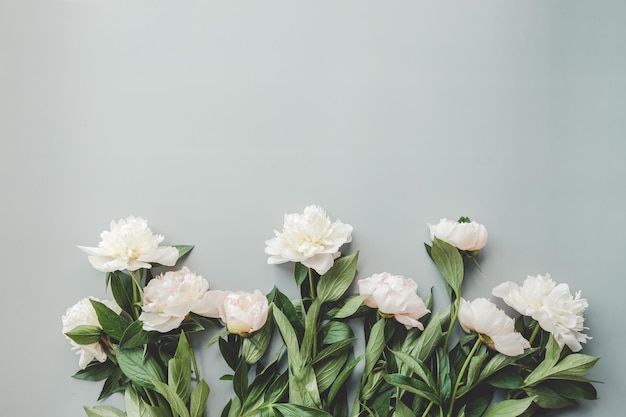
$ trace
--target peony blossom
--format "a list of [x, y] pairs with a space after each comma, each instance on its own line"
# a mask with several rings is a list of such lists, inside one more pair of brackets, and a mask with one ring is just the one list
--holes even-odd
[[363, 302], [369, 307], [377, 308], [383, 316], [393, 317], [399, 322], [405, 325], [407, 329], [416, 327], [423, 331], [424, 325], [418, 320], [429, 312], [421, 298], [416, 294], [417, 288], [417, 284], [412, 280], [398, 275], [394, 275], [384, 272], [358, 281], [359, 291], [360, 295], [372, 295]]
[[448, 243], [461, 250], [468, 251], [477, 251], [481, 249], [486, 245], [488, 237], [488, 233], [485, 226], [474, 221], [468, 222], [459, 222], [443, 218], [439, 223], [434, 225], [427, 223], [430, 230], [430, 236], [433, 241], [435, 237]]
[[551, 333], [561, 348], [566, 345], [574, 352], [580, 351], [582, 347], [581, 343], [585, 343], [590, 337], [580, 332], [585, 331], [583, 314], [588, 305], [586, 299], [580, 297], [580, 291], [573, 296], [567, 284], [556, 284], [550, 278], [549, 273], [544, 276], [528, 276], [521, 287], [511, 281], [500, 284], [493, 289], [493, 294], [503, 299], [505, 303], [523, 315], [529, 316], [536, 320], [543, 329]]
[[112, 221], [110, 225], [111, 230], [102, 232], [100, 236], [102, 240], [97, 247], [91, 247], [77, 246], [89, 255], [88, 259], [94, 268], [103, 272], [111, 272], [119, 270], [135, 271], [141, 268], [151, 268], [151, 262], [172, 267], [177, 261], [179, 254], [177, 248], [158, 246], [163, 240], [163, 236], [153, 234], [146, 221], [139, 217], [129, 216], [128, 218], [119, 220], [118, 222]]
[[252, 293], [238, 292], [225, 292], [222, 301], [219, 305], [219, 316], [226, 324], [227, 328], [230, 333], [246, 337], [262, 328], [267, 321], [269, 308], [267, 299], [258, 289]]
[[153, 278], [144, 289], [143, 310], [139, 318], [143, 323], [144, 330], [165, 333], [178, 328], [190, 312], [209, 317], [217, 313], [217, 307], [223, 295], [221, 291], [208, 291], [210, 285], [203, 277], [192, 272], [186, 266], [177, 271], [170, 271]]
[[[65, 334], [79, 326], [84, 325], [96, 326], [102, 328], [100, 324], [95, 310], [89, 299], [99, 301], [117, 313], [121, 313], [121, 308], [113, 301], [106, 300], [102, 301], [93, 297], [82, 299], [73, 306], [68, 308], [62, 318], [62, 333]], [[101, 362], [106, 362], [107, 356], [100, 343], [96, 342], [86, 345], [80, 345], [66, 336], [72, 346], [72, 350], [76, 350], [78, 355], [80, 355], [79, 363], [80, 369], [85, 369], [88, 364], [95, 359]]]
[[330, 219], [322, 207], [312, 205], [305, 208], [303, 214], [285, 214], [283, 232], [274, 231], [275, 237], [267, 241], [265, 252], [269, 255], [268, 264], [281, 264], [287, 262], [301, 262], [304, 266], [314, 269], [318, 274], [323, 275], [333, 266], [334, 260], [340, 256], [339, 248], [345, 243], [351, 242], [352, 226], [337, 220], [331, 223]]
[[514, 282], [508, 281], [498, 285], [492, 291], [493, 295], [503, 299], [505, 303], [523, 315], [532, 316], [535, 312], [543, 307], [545, 298], [555, 288], [556, 284], [550, 278], [549, 273], [544, 276], [528, 276], [521, 287]]
[[507, 356], [514, 356], [522, 354], [525, 348], [529, 348], [530, 344], [520, 333], [515, 332], [513, 319], [509, 317], [492, 302], [484, 298], [478, 298], [470, 302], [462, 298], [460, 306], [458, 317], [459, 322], [464, 330], [468, 333], [472, 331], [478, 333], [481, 340], [487, 344], [491, 348]]

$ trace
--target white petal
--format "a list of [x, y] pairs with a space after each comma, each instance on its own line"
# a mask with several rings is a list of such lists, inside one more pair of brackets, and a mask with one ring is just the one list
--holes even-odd
[[307, 259], [300, 261], [305, 266], [314, 269], [318, 274], [323, 275], [333, 266], [334, 262], [334, 258], [333, 254], [317, 254]]
[[209, 290], [204, 296], [192, 311], [196, 314], [206, 317], [215, 318], [220, 318], [220, 307], [223, 302], [224, 298], [228, 293], [228, 292], [216, 290]]
[[179, 257], [179, 253], [177, 249], [173, 247], [159, 247], [154, 250], [150, 252], [139, 257], [137, 260], [141, 262], [157, 263], [161, 265], [171, 266], [175, 265]]
[[505, 335], [499, 336], [490, 336], [494, 343], [494, 346], [497, 351], [505, 355], [510, 356], [515, 356], [519, 355], [523, 353], [525, 348], [531, 347], [529, 343], [520, 333], [514, 332]]

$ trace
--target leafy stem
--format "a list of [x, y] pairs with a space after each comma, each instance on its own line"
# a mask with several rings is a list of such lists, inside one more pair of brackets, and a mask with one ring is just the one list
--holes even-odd
[[455, 383], [452, 393], [450, 402], [450, 406], [448, 412], [447, 417], [452, 417], [452, 414], [454, 406], [456, 394], [467, 369], [471, 360], [478, 349], [482, 342], [480, 337], [477, 337], [477, 339], [463, 364]]
[[447, 351], [448, 348], [449, 342], [453, 327], [456, 322], [459, 313], [461, 297], [457, 295], [457, 297], [454, 304], [454, 311], [449, 324], [446, 336], [444, 345]]
[[132, 279], [133, 287], [133, 310], [135, 314], [135, 318], [138, 318], [140, 313], [140, 306], [142, 305], [143, 295], [143, 289], [140, 281], [133, 271], [129, 271], [130, 275]]

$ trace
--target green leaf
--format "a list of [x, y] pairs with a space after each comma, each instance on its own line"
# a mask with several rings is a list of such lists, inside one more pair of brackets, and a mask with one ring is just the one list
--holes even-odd
[[579, 377], [584, 375], [590, 371], [595, 364], [600, 358], [583, 354], [569, 354], [555, 366], [553, 368], [550, 373], [550, 378], [555, 379], [568, 379], [571, 377]]
[[345, 323], [336, 321], [330, 321], [325, 324], [321, 327], [319, 336], [320, 336], [322, 340], [322, 344], [328, 345], [340, 342], [344, 340], [351, 339], [354, 337], [354, 333], [349, 325]]
[[192, 250], [195, 247], [192, 245], [173, 245], [172, 247], [176, 248], [178, 250], [179, 254], [179, 259]]
[[75, 342], [80, 345], [87, 345], [92, 344], [98, 342], [102, 334], [102, 329], [95, 325], [80, 325], [71, 330], [64, 334]]
[[534, 387], [529, 387], [524, 389], [529, 396], [535, 396], [534, 402], [542, 408], [551, 409], [563, 408], [573, 406], [578, 403], [574, 400], [566, 397], [553, 390], [548, 386], [544, 384], [539, 384]]
[[544, 383], [555, 391], [567, 398], [575, 399], [597, 400], [597, 392], [593, 385], [588, 382], [584, 382], [561, 380], [551, 380]]
[[100, 324], [104, 332], [113, 338], [120, 341], [126, 329], [129, 325], [127, 321], [104, 304], [91, 298], [90, 301], [96, 312]]
[[394, 417], [415, 417], [415, 413], [401, 401], [398, 398], [396, 401], [396, 407], [394, 415]]
[[446, 282], [458, 297], [460, 297], [461, 291], [461, 285], [463, 280], [464, 270], [463, 261], [458, 249], [448, 243], [441, 240], [435, 237], [433, 241], [433, 245], [431, 251], [432, 258], [443, 277]]
[[272, 308], [273, 316], [276, 324], [280, 332], [285, 344], [290, 362], [296, 367], [300, 367], [302, 360], [300, 356], [299, 344], [294, 330], [287, 318], [279, 308]]
[[415, 394], [428, 400], [438, 405], [441, 405], [442, 401], [437, 391], [418, 379], [398, 374], [384, 374], [383, 376], [386, 382], [394, 386]]
[[337, 259], [332, 266], [325, 274], [321, 276], [317, 287], [318, 293], [318, 298], [321, 303], [336, 301], [346, 292], [352, 283], [356, 273], [356, 269], [358, 258], [358, 250], [356, 253]]
[[353, 370], [363, 357], [362, 355], [355, 359], [353, 358], [348, 361], [332, 384], [328, 393], [327, 403], [332, 403], [338, 393], [350, 376]]
[[273, 321], [271, 320], [272, 316], [270, 310], [268, 319], [263, 327], [250, 336], [243, 339], [242, 348], [242, 355], [248, 364], [252, 364], [258, 362], [264, 355], [270, 343], [273, 331]]
[[189, 401], [191, 388], [191, 362], [190, 347], [186, 336], [184, 332], [181, 332], [176, 352], [173, 358], [168, 361], [168, 384], [186, 404]]
[[306, 266], [302, 265], [299, 261], [295, 263], [294, 272], [294, 276], [297, 286], [299, 287], [304, 283], [308, 276], [309, 270]]
[[492, 404], [486, 411], [483, 417], [515, 417], [519, 416], [530, 406], [533, 401], [534, 397], [530, 397], [525, 399], [517, 400], [506, 400]]
[[148, 355], [144, 358], [144, 354], [143, 349], [139, 348], [125, 349], [120, 349], [115, 349], [117, 359], [121, 370], [130, 380], [143, 387], [155, 389], [153, 382], [154, 380], [161, 381], [165, 381], [165, 374], [155, 359]]
[[95, 381], [99, 381], [103, 380], [107, 378], [115, 372], [118, 368], [114, 363], [109, 360], [102, 363], [97, 361], [90, 363], [85, 369], [81, 369], [71, 377], [82, 380]]
[[436, 383], [432, 374], [424, 362], [412, 356], [400, 351], [392, 351], [393, 355], [402, 363], [408, 367], [412, 371], [418, 375], [428, 386], [432, 388], [436, 388]]
[[126, 417], [126, 414], [122, 411], [114, 407], [110, 406], [93, 406], [91, 407], [87, 406], [83, 406], [84, 410], [88, 417]]
[[317, 409], [294, 404], [274, 404], [270, 407], [277, 409], [284, 417], [332, 417], [331, 415], [324, 411]]
[[363, 304], [364, 300], [370, 297], [370, 295], [364, 295], [354, 294], [347, 297], [345, 301], [341, 307], [329, 313], [331, 317], [339, 319], [346, 318], [351, 316], [356, 313]]
[[203, 417], [205, 413], [206, 404], [210, 391], [208, 384], [204, 380], [200, 380], [191, 394], [190, 407], [190, 417]]
[[450, 399], [452, 388], [452, 384], [450, 372], [450, 367], [449, 358], [447, 354], [443, 348], [440, 346], [437, 350], [437, 362], [438, 390], [439, 394], [444, 401]]
[[141, 400], [136, 390], [132, 384], [128, 384], [124, 393], [125, 405], [126, 413], [131, 417], [140, 416]]
[[287, 391], [288, 385], [288, 379], [289, 375], [286, 371], [273, 381], [267, 390], [264, 396], [265, 403], [274, 403], [280, 401], [284, 395]]
[[121, 338], [120, 343], [120, 347], [125, 349], [137, 347], [145, 345], [155, 339], [155, 333], [146, 331], [143, 328], [143, 321], [137, 320], [128, 326], [124, 332]]
[[238, 365], [239, 351], [239, 347], [238, 343], [230, 343], [224, 338], [218, 338], [218, 345], [223, 358], [229, 367], [234, 371]]
[[299, 357], [306, 358], [311, 357], [316, 341], [316, 337], [318, 330], [318, 325], [319, 315], [321, 307], [321, 303], [320, 299], [315, 299], [311, 304], [305, 318], [305, 330]]
[[124, 392], [126, 387], [128, 384], [128, 380], [124, 375], [120, 368], [116, 367], [114, 371], [104, 382], [103, 387], [98, 397], [98, 401], [105, 399], [115, 393]]
[[370, 374], [379, 358], [385, 346], [384, 330], [385, 324], [385, 320], [378, 320], [371, 329], [370, 335], [365, 352], [365, 367], [362, 375], [364, 379]]
[[289, 398], [290, 402], [303, 405], [309, 407], [321, 408], [322, 405], [315, 373], [313, 369], [310, 365], [301, 365], [297, 367], [291, 366], [289, 368]]
[[190, 417], [189, 412], [185, 404], [181, 398], [176, 394], [175, 390], [166, 384], [158, 380], [153, 380], [152, 382], [154, 386], [156, 391], [160, 393], [166, 400], [170, 406], [173, 413], [175, 417]]
[[518, 370], [513, 368], [507, 368], [492, 376], [486, 381], [492, 386], [504, 389], [508, 389], [510, 390], [520, 388], [523, 384], [523, 379]]
[[322, 361], [319, 361], [313, 365], [319, 390], [321, 392], [322, 392], [329, 388], [333, 382], [334, 382], [346, 363], [349, 352], [345, 352], [342, 354], [337, 354], [327, 358]]
[[489, 355], [486, 353], [481, 354], [476, 354], [470, 361], [468, 369], [467, 379], [466, 386], [471, 388], [476, 383], [479, 377], [480, 373], [482, 369], [482, 365]]
[[344, 353], [351, 347], [353, 343], [356, 339], [350, 338], [335, 343], [331, 345], [319, 352], [313, 360], [313, 364], [317, 363], [330, 358], [340, 355]]
[[132, 278], [121, 270], [107, 273], [107, 277], [110, 282], [110, 284], [113, 296], [117, 304], [127, 313], [132, 317], [134, 316], [133, 299], [133, 285]]
[[248, 390], [248, 365], [246, 361], [241, 361], [235, 371], [233, 379], [233, 388], [235, 393], [242, 403], [244, 402], [247, 396]]

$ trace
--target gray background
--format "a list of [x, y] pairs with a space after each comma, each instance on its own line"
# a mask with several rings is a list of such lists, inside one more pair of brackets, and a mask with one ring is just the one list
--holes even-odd
[[[1, 250], [2, 416], [83, 416], [82, 405], [93, 405], [102, 385], [71, 379], [78, 361], [60, 332], [64, 309], [88, 295], [106, 298], [103, 275], [92, 269], [77, 245], [95, 246], [111, 220], [134, 214], [146, 218], [167, 243], [197, 245], [185, 264], [207, 278], [214, 289], [270, 290], [274, 284], [294, 294], [290, 266], [267, 266], [263, 243], [282, 227], [283, 212], [300, 212], [308, 204], [322, 205], [332, 216], [354, 225], [354, 241], [345, 252], [361, 251], [359, 278], [383, 270], [415, 278], [423, 295], [433, 285], [443, 308], [443, 287], [421, 244], [429, 238], [425, 223], [467, 215], [489, 226], [490, 239], [482, 258], [483, 271], [467, 278], [466, 297], [487, 296], [495, 284], [547, 272], [588, 298], [587, 322], [592, 339], [583, 352], [603, 357], [590, 376], [606, 383], [598, 386], [601, 399], [560, 415], [606, 417], [623, 415], [626, 288], [621, 262], [625, 248], [626, 62], [626, 3], [622, 1], [264, 1], [260, 2], [136, 1], [0, 1], [0, 168], [3, 198], [0, 210]], [[216, 351], [206, 349], [204, 340], [196, 340], [202, 369], [212, 388], [209, 417], [218, 417], [230, 385], [217, 379], [226, 369]]]

